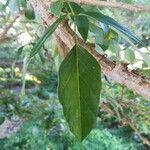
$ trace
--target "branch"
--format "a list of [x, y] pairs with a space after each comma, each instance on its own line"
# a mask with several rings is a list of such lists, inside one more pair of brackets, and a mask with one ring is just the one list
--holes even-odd
[[74, 2], [75, 2], [75, 3], [88, 5], [102, 7], [108, 7], [112, 8], [123, 9], [128, 10], [134, 12], [150, 12], [150, 7], [146, 6], [143, 6], [139, 4], [140, 5], [136, 4], [132, 5], [133, 4], [128, 4], [120, 2], [109, 2], [105, 1], [91, 0], [69, 0]]
[[[13, 62], [14, 61], [10, 61], [4, 60], [6, 61], [0, 61], [0, 67], [5, 67], [3, 68], [7, 67], [11, 67], [11, 66]], [[22, 61], [17, 61], [15, 64], [15, 66], [21, 68], [21, 67], [23, 63]]]
[[[97, 60], [100, 64], [103, 72], [106, 76], [108, 76], [113, 80], [118, 83], [124, 85], [128, 88], [132, 90], [141, 95], [147, 99], [150, 99], [150, 81], [144, 78], [140, 75], [134, 74], [136, 73], [131, 72], [127, 69], [125, 65], [121, 64], [116, 64], [97, 52], [93, 46], [89, 44], [84, 43], [81, 39], [78, 38], [79, 43], [89, 51]], [[37, 12], [38, 12], [42, 19], [50, 26], [56, 19], [56, 17], [48, 12], [48, 8], [52, 1], [53, 0], [29, 0], [29, 1], [35, 10]], [[72, 31], [69, 27], [68, 25], [63, 23], [63, 24], [60, 25], [55, 32], [56, 39], [58, 36], [61, 40], [67, 48], [70, 49], [74, 46], [75, 42], [74, 41], [74, 37]]]
[[19, 16], [17, 14], [17, 16], [13, 18], [13, 19], [5, 28], [3, 32], [0, 36], [0, 42], [6, 41], [4, 40], [7, 39], [7, 37], [8, 39], [7, 34], [10, 29], [10, 27], [11, 29], [14, 23], [17, 19]]
[[[124, 114], [123, 114], [119, 123], [120, 123], [121, 127], [124, 126], [129, 125], [134, 131], [138, 136], [141, 141], [145, 144], [149, 146], [150, 146], [150, 140], [142, 135], [138, 130], [136, 126], [137, 125], [137, 121], [136, 123], [135, 120], [127, 118], [129, 117], [127, 116]], [[100, 111], [105, 112], [112, 115], [112, 116], [116, 117], [116, 115], [115, 111], [111, 109], [109, 105], [106, 103], [102, 103], [100, 107]], [[124, 103], [126, 104], [122, 104], [125, 105], [127, 106], [127, 107], [131, 104]], [[124, 107], [122, 105], [120, 106]]]
[[7, 119], [6, 118], [4, 122], [0, 127], [0, 139], [1, 139], [5, 138], [9, 136], [13, 133], [18, 131], [18, 129], [20, 129], [21, 124], [22, 126], [23, 120], [21, 120], [21, 119], [15, 122], [16, 121], [11, 121]]

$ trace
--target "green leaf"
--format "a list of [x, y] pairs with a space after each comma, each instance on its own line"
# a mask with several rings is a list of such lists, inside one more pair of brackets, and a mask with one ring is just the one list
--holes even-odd
[[98, 28], [100, 27], [95, 24], [90, 22], [90, 27], [89, 28], [90, 32], [94, 33], [95, 37], [95, 43], [98, 44], [102, 44], [104, 39], [104, 33], [102, 29], [100, 28]]
[[65, 8], [66, 8], [68, 13], [74, 13], [71, 15], [76, 15], [81, 13], [84, 12], [84, 9], [79, 5], [73, 2], [65, 2]]
[[[113, 41], [110, 41], [109, 45], [109, 49], [116, 54], [117, 59], [119, 59], [120, 55], [120, 54], [121, 49], [117, 41], [115, 40], [111, 40]], [[134, 58], [135, 60], [135, 57]]]
[[75, 22], [77, 26], [79, 32], [84, 40], [86, 41], [88, 36], [89, 24], [88, 18], [86, 16], [78, 15], [80, 16], [75, 16]]
[[21, 7], [26, 8], [27, 6], [27, 1], [25, 0], [20, 0], [19, 2]]
[[22, 46], [17, 50], [16, 59], [18, 60], [23, 51], [24, 46]]
[[66, 2], [65, 4], [65, 8], [66, 8], [68, 13], [71, 13], [71, 15], [70, 15], [72, 19], [77, 26], [79, 32], [84, 40], [86, 41], [88, 36], [89, 25], [89, 21], [87, 17], [82, 15], [80, 15], [83, 11], [84, 13], [84, 9], [81, 9], [83, 8], [79, 5], [73, 2]]
[[150, 78], [150, 69], [148, 68], [149, 69], [145, 69], [141, 70], [144, 74], [146, 77]]
[[146, 63], [147, 63], [148, 67], [150, 67], [150, 56], [147, 54], [140, 51], [138, 51], [143, 58]]
[[30, 56], [31, 57], [32, 57], [37, 54], [42, 47], [44, 43], [51, 34], [55, 31], [59, 24], [63, 21], [66, 16], [65, 14], [64, 16], [62, 16], [55, 21], [46, 31], [44, 34], [38, 41], [34, 46], [31, 51]]
[[131, 63], [134, 63], [135, 59], [135, 55], [133, 51], [131, 49], [127, 49], [126, 51], [125, 49], [125, 59]]
[[38, 54], [40, 59], [43, 65], [45, 63], [45, 59], [44, 55], [42, 51], [41, 50]]
[[92, 55], [88, 53], [85, 49], [78, 45], [75, 45], [66, 57], [64, 61], [62, 63], [59, 70], [59, 82], [58, 93], [59, 99], [63, 107], [64, 114], [72, 132], [79, 140], [83, 140], [90, 132], [95, 122], [99, 103], [99, 99], [101, 88], [101, 72], [100, 67], [98, 63]]
[[118, 34], [113, 30], [111, 28], [105, 37], [105, 40], [108, 41], [114, 40], [118, 41]]
[[107, 25], [109, 25], [113, 27], [117, 30], [119, 31], [128, 37], [132, 42], [136, 44], [138, 43], [143, 44], [141, 40], [133, 33], [127, 28], [123, 26], [116, 21], [112, 18], [108, 16], [101, 14], [103, 13], [97, 12], [85, 12], [85, 14], [93, 18], [94, 18], [99, 21], [106, 24]]
[[101, 22], [99, 23], [104, 33], [104, 35], [107, 35], [109, 31], [109, 26], [104, 23]]
[[5, 118], [3, 114], [1, 112], [0, 114], [0, 125], [4, 123], [3, 122], [5, 121]]
[[8, 5], [11, 15], [15, 15], [17, 11], [18, 12], [19, 12], [19, 8], [20, 10], [18, 1], [14, 0], [10, 0], [8, 3]]
[[58, 0], [60, 1], [57, 1], [53, 3], [52, 4], [49, 9], [50, 12], [56, 16], [58, 16], [59, 17], [61, 13], [61, 11], [64, 5], [64, 2], [62, 0]]
[[143, 60], [142, 68], [147, 68], [148, 66], [148, 64], [144, 61]]
[[30, 20], [34, 20], [35, 18], [35, 14], [34, 10], [30, 8], [26, 8], [25, 10], [25, 14], [26, 18], [28, 18]]

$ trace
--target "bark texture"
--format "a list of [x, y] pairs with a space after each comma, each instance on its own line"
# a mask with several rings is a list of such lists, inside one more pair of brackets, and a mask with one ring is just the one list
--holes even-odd
[[[78, 39], [79, 43], [89, 51], [97, 60], [100, 64], [102, 68], [103, 73], [110, 78], [116, 82], [122, 85], [123, 85], [141, 95], [147, 99], [150, 100], [150, 80], [147, 79], [141, 75], [128, 70], [127, 68], [128, 67], [123, 64], [117, 64], [111, 61], [107, 58], [104, 56], [99, 54], [95, 49], [93, 45], [84, 43], [79, 37]], [[58, 42], [63, 54], [66, 55], [66, 52], [74, 46], [74, 34], [66, 22], [64, 22], [58, 27], [54, 34]], [[29, 0], [30, 3], [35, 10], [40, 16], [49, 27], [56, 19], [56, 17], [48, 12], [48, 8], [52, 2], [52, 0]]]
[[142, 6], [141, 4], [137, 5], [136, 3], [136, 5], [123, 3], [124, 2], [116, 2], [106, 1], [90, 0], [70, 0], [72, 1], [80, 4], [93, 5], [93, 6], [106, 7], [119, 9], [123, 9], [128, 10], [134, 12], [150, 12], [150, 7], [148, 6]]

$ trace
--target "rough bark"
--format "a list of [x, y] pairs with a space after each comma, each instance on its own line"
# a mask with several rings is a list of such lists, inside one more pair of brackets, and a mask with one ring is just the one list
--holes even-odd
[[[150, 81], [145, 78], [139, 74], [135, 74], [135, 73], [128, 70], [127, 67], [123, 64], [116, 64], [108, 59], [102, 55], [101, 55], [96, 51], [95, 51], [94, 47], [89, 44], [84, 43], [81, 39], [78, 38], [79, 42], [95, 57], [100, 64], [102, 68], [103, 73], [107, 76], [109, 77], [116, 82], [122, 85], [123, 85], [141, 95], [147, 99], [150, 99]], [[55, 20], [57, 18], [48, 12], [48, 7], [52, 2], [52, 0], [29, 0], [29, 1], [34, 9], [38, 13], [48, 26], [52, 24]], [[74, 43], [74, 39], [72, 31], [66, 23], [62, 23], [57, 29], [55, 32], [55, 36], [57, 40], [58, 38], [57, 42], [61, 40], [61, 46], [63, 42], [63, 44], [62, 48], [64, 51], [64, 47], [70, 49], [73, 47]]]
[[142, 4], [137, 5], [136, 3], [136, 5], [123, 3], [124, 2], [116, 2], [106, 1], [90, 0], [70, 0], [79, 4], [83, 4], [102, 7], [114, 8], [119, 9], [123, 9], [128, 10], [134, 12], [150, 12], [150, 7], [141, 5]]

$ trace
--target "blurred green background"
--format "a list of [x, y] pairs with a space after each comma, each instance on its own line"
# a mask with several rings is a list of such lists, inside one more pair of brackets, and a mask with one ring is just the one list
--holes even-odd
[[[40, 53], [36, 55], [28, 65], [27, 59], [34, 42], [41, 36], [45, 28], [42, 23], [42, 21], [29, 6], [25, 13], [22, 13], [22, 1], [10, 0], [0, 0], [0, 35], [2, 35], [6, 32], [5, 36], [0, 39], [0, 150], [83, 150], [150, 150], [150, 122], [150, 102], [140, 96], [129, 90], [125, 87], [117, 84], [107, 77], [103, 75], [102, 78], [103, 84], [101, 96], [100, 108], [98, 113], [96, 125], [88, 137], [81, 143], [76, 140], [69, 130], [68, 126], [63, 115], [62, 108], [58, 100], [57, 93], [57, 86], [58, 78], [57, 74], [59, 66], [62, 61], [62, 57], [60, 56], [57, 44], [53, 38], [48, 39]], [[129, 28], [135, 33], [141, 37], [146, 44], [146, 47], [139, 47], [139, 49], [147, 55], [150, 55], [150, 13], [133, 13], [128, 11], [124, 11], [116, 9], [101, 9], [102, 12], [112, 17]], [[118, 42], [112, 40], [109, 44], [109, 48], [105, 51], [97, 47], [97, 50], [101, 53], [105, 53], [111, 59], [118, 63], [123, 62], [130, 63], [132, 69], [138, 69], [142, 71], [145, 76], [150, 77], [150, 68], [149, 63], [133, 50], [125, 40], [119, 37]], [[122, 2], [131, 3], [131, 4], [136, 3], [146, 5], [150, 5], [149, 0], [121, 0]], [[102, 36], [97, 35], [96, 38], [97, 44], [102, 37]], [[88, 40], [93, 41], [93, 36], [91, 35]], [[85, 9], [92, 9], [94, 8], [88, 7]], [[18, 131], [14, 133], [15, 129]]]

